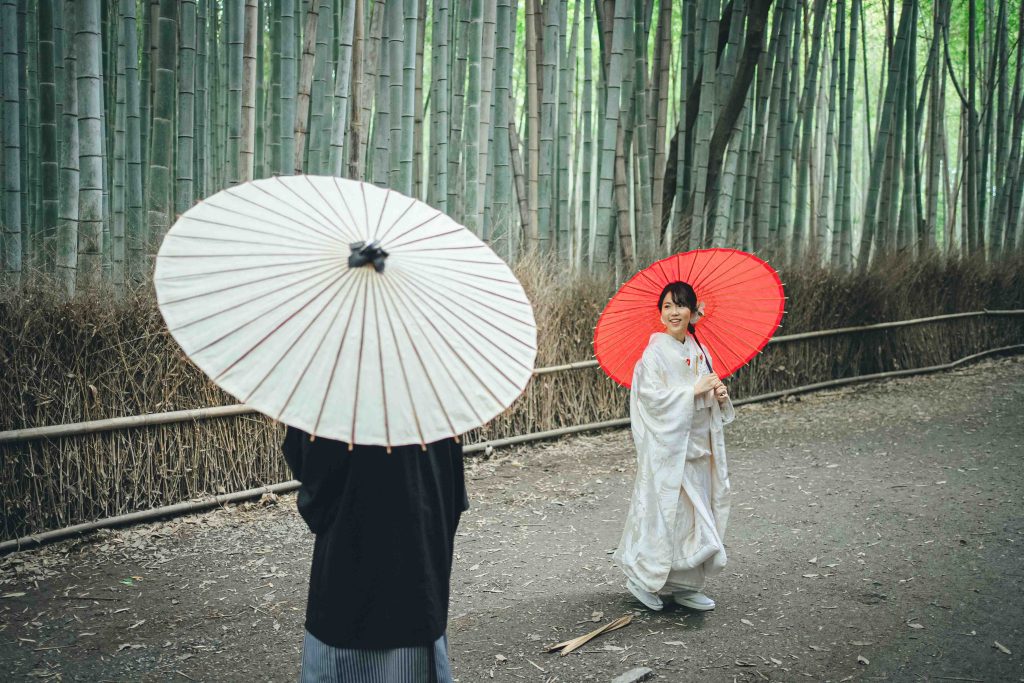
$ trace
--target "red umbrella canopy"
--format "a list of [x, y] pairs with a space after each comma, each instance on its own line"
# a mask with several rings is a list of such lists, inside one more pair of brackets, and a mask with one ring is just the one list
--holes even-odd
[[717, 248], [684, 252], [656, 262], [627, 281], [611, 299], [602, 313], [596, 326], [594, 341], [595, 354], [602, 369], [619, 384], [630, 388], [635, 363], [640, 359], [652, 333], [664, 330], [657, 301], [664, 287], [671, 282], [684, 281], [694, 288], [699, 303], [704, 303], [704, 314], [695, 325], [697, 339], [710, 355], [716, 373], [724, 379], [749, 361], [764, 348], [777, 329], [784, 313], [785, 296], [780, 276], [769, 264], [752, 254], [732, 249]]

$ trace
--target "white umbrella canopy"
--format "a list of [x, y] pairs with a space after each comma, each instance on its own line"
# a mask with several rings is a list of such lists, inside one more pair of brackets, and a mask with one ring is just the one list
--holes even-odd
[[168, 232], [157, 255], [154, 280], [159, 306], [169, 330], [192, 361], [226, 391], [261, 413], [315, 435], [350, 443], [389, 446], [428, 443], [479, 427], [509, 407], [524, 390], [532, 374], [536, 353], [536, 329], [532, 306], [510, 268], [474, 234], [434, 208], [396, 192], [352, 180], [314, 176], [288, 176], [254, 181], [221, 191], [186, 211]]

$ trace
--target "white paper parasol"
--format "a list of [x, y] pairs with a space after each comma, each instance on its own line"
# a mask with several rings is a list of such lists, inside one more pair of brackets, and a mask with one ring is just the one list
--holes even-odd
[[330, 177], [296, 176], [259, 180], [223, 190], [185, 212], [169, 231], [157, 256], [154, 279], [159, 307], [172, 335], [196, 365], [233, 396], [262, 413], [318, 436], [359, 444], [392, 446], [432, 442], [483, 425], [511, 405], [529, 383], [536, 354], [536, 329], [532, 307], [510, 268], [475, 235], [432, 207], [401, 194], [356, 181]]

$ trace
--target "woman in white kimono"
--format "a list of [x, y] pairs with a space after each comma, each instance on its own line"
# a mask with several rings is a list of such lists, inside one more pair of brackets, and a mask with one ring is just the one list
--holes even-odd
[[702, 593], [706, 578], [718, 574], [727, 562], [723, 540], [729, 512], [729, 480], [722, 426], [734, 420], [734, 410], [725, 387], [711, 368], [711, 360], [695, 337], [693, 324], [700, 316], [695, 291], [685, 282], [673, 282], [666, 286], [657, 302], [666, 331], [653, 334], [633, 374], [630, 409], [632, 431], [637, 453], [637, 473], [623, 535], [613, 558], [627, 576], [627, 589], [651, 610], [661, 610], [663, 603], [657, 592], [671, 590], [675, 603], [700, 611], [712, 610], [716, 603]]

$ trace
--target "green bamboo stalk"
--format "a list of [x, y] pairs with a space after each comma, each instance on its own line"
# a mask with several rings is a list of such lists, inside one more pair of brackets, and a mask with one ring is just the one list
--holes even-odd
[[854, 123], [853, 114], [853, 104], [855, 93], [858, 21], [861, 8], [861, 0], [851, 0], [849, 41], [847, 45], [847, 66], [845, 72], [845, 95], [842, 100], [840, 120], [840, 144], [837, 182], [842, 189], [841, 206], [836, 215], [840, 232], [838, 250], [839, 255], [838, 264], [843, 270], [849, 270], [853, 264], [852, 248], [853, 218], [852, 186], [853, 154], [852, 140]]
[[281, 21], [280, 34], [281, 53], [280, 86], [280, 165], [277, 170], [284, 175], [291, 175], [296, 157], [295, 123], [297, 110], [295, 98], [297, 93], [295, 0], [279, 0]]
[[[78, 120], [77, 62], [74, 36], [76, 32], [75, 0], [65, 0], [61, 7], [63, 18], [64, 32], [66, 36], [64, 58], [63, 105], [61, 119], [60, 185], [56, 264], [56, 277], [63, 291], [69, 296], [74, 295], [77, 276], [77, 264], [80, 171]], [[8, 101], [5, 95], [4, 104], [9, 107]], [[8, 161], [5, 165], [5, 169], [10, 167]], [[5, 73], [4, 84], [8, 81]]]
[[317, 28], [319, 23], [319, 6], [316, 0], [306, 0], [307, 8], [305, 24], [302, 34], [302, 51], [297, 88], [297, 96], [294, 123], [294, 172], [300, 174], [306, 171], [305, 163], [308, 129], [309, 131], [309, 114], [313, 73], [315, 64]]
[[414, 70], [411, 75], [415, 82], [414, 98], [413, 163], [413, 183], [414, 195], [421, 200], [425, 198], [423, 177], [424, 167], [423, 155], [425, 142], [424, 135], [425, 104], [423, 94], [423, 81], [425, 77], [424, 59], [427, 22], [427, 0], [413, 0], [413, 5], [416, 12], [416, 41]]
[[[808, 214], [808, 197], [810, 193], [810, 163], [812, 142], [815, 132], [814, 122], [817, 107], [813, 99], [818, 93], [817, 80], [819, 73], [819, 56], [821, 52], [822, 36], [822, 27], [828, 6], [825, 0], [815, 0], [813, 11], [813, 24], [810, 56], [800, 106], [804, 118], [800, 122], [800, 143], [799, 162], [792, 241], [790, 245], [790, 252], [797, 258], [801, 255], [809, 239], [814, 238], [817, 249], [823, 249], [823, 245], [817, 242], [817, 233], [812, 231], [806, 223]], [[830, 97], [830, 111], [832, 106]]]
[[373, 183], [380, 187], [390, 186], [391, 120], [390, 78], [391, 74], [389, 43], [390, 24], [388, 20], [390, 9], [382, 4], [382, 15], [379, 34], [376, 77], [375, 113], [371, 135], [373, 154], [368, 170]]
[[267, 115], [266, 98], [268, 89], [266, 85], [266, 4], [265, 0], [257, 0], [255, 84], [255, 101], [254, 105], [255, 117], [253, 177], [265, 177], [267, 173], [267, 142], [266, 127]]
[[779, 213], [778, 217], [780, 238], [784, 239], [781, 246], [789, 262], [795, 262], [797, 256], [791, 249], [794, 242], [792, 238], [794, 227], [792, 218], [793, 188], [793, 166], [795, 162], [795, 145], [797, 125], [798, 87], [802, 63], [800, 51], [803, 22], [800, 21], [799, 8], [795, 7], [793, 24], [794, 28], [790, 46], [789, 66], [786, 72], [786, 86], [789, 92], [784, 97], [780, 136], [779, 173]]
[[[365, 132], [369, 122], [363, 114], [365, 104], [363, 99], [366, 91], [364, 83], [366, 70], [363, 65], [369, 46], [365, 38], [364, 0], [355, 0], [354, 28], [352, 34], [351, 85], [349, 89], [351, 104], [347, 106], [346, 112], [351, 119], [347, 127], [347, 134], [343, 134], [347, 159], [348, 176], [354, 178], [362, 178], [361, 164], [367, 136]], [[343, 31], [339, 26], [339, 34]]]
[[450, 15], [448, 0], [434, 0], [432, 7], [433, 14], [432, 37], [432, 85], [431, 104], [432, 108], [431, 121], [431, 151], [429, 171], [431, 181], [428, 187], [428, 203], [442, 211], [447, 211], [449, 178], [448, 173], [449, 108], [450, 96], [449, 82], [450, 62]]
[[[660, 242], [661, 230], [665, 220], [664, 211], [664, 188], [666, 165], [667, 128], [672, 52], [672, 25], [673, 3], [664, 2], [660, 4], [656, 39], [656, 49], [653, 70], [653, 87], [651, 101], [654, 126], [652, 169], [652, 216], [654, 221], [652, 238], [656, 244]], [[584, 119], [584, 127], [589, 116], [585, 112]]]
[[110, 279], [116, 291], [122, 293], [126, 282], [126, 196], [127, 154], [126, 150], [127, 136], [127, 62], [130, 56], [127, 49], [121, 15], [111, 18], [111, 24], [116, 27], [113, 31], [116, 41], [114, 72], [115, 100], [111, 118], [114, 122], [111, 179], [110, 237], [112, 242], [110, 249], [111, 266]]
[[511, 144], [509, 126], [514, 107], [512, 98], [515, 26], [511, 0], [499, 0], [496, 17], [496, 63], [494, 141], [494, 204], [492, 214], [491, 246], [506, 259], [510, 259], [512, 251], [509, 244], [512, 230], [514, 210], [512, 204], [513, 178], [511, 164]]
[[[350, 133], [358, 135], [358, 151], [352, 148], [351, 152], [357, 155], [355, 164], [350, 162], [353, 172], [352, 177], [363, 177], [368, 163], [367, 146], [371, 143], [370, 128], [375, 122], [372, 117], [375, 94], [378, 87], [377, 79], [382, 67], [386, 62], [386, 58], [382, 58], [382, 38], [384, 34], [384, 21], [385, 11], [384, 0], [373, 0], [374, 4], [371, 11], [369, 31], [369, 39], [366, 44], [366, 58], [359, 104], [361, 129], [353, 122]], [[362, 24], [357, 18], [357, 31]], [[359, 72], [354, 72], [355, 77], [359, 78]]]
[[139, 53], [136, 13], [136, 4], [132, 2], [120, 2], [122, 39], [125, 51], [125, 80], [126, 84], [125, 103], [126, 136], [125, 141], [125, 222], [126, 278], [135, 284], [141, 282], [146, 272], [145, 249], [145, 220], [143, 214], [143, 182], [139, 64], [136, 57]]
[[717, 88], [716, 81], [718, 70], [712, 67], [716, 60], [720, 5], [719, 0], [704, 0], [701, 12], [703, 19], [701, 28], [702, 46], [700, 104], [696, 125], [694, 160], [694, 188], [691, 217], [690, 249], [708, 245], [714, 229], [714, 215], [708, 213], [706, 204], [707, 188], [708, 157], [712, 130], [717, 113]]
[[[657, 234], [654, 227], [652, 195], [651, 162], [651, 139], [655, 132], [649, 127], [648, 102], [651, 96], [647, 75], [647, 35], [644, 30], [635, 30], [633, 52], [633, 87], [631, 125], [633, 137], [633, 147], [636, 156], [634, 192], [636, 206], [634, 228], [638, 252], [644, 260], [653, 258], [656, 253]], [[642, 0], [635, 0], [634, 12], [638, 17], [645, 10]]]
[[973, 255], [982, 252], [981, 233], [978, 229], [979, 218], [978, 211], [978, 198], [981, 182], [981, 165], [979, 157], [981, 153], [978, 137], [976, 94], [978, 90], [977, 77], [978, 69], [976, 4], [974, 0], [968, 0], [968, 80], [967, 103], [967, 140], [965, 216], [967, 222], [966, 229], [968, 252]]
[[226, 52], [227, 100], [226, 104], [227, 148], [226, 156], [227, 164], [227, 185], [235, 185], [245, 179], [244, 164], [247, 159], [243, 160], [242, 122], [244, 65], [245, 0], [225, 0], [224, 11], [224, 24], [226, 36]]
[[616, 218], [614, 210], [614, 193], [616, 150], [619, 129], [618, 122], [621, 106], [620, 98], [625, 67], [625, 48], [629, 30], [629, 0], [615, 0], [612, 45], [604, 96], [604, 118], [601, 129], [601, 146], [599, 154], [599, 176], [597, 190], [597, 215], [595, 237], [590, 246], [592, 254], [590, 260], [595, 268], [606, 268], [609, 262], [609, 241]]
[[529, 218], [525, 226], [527, 251], [541, 251], [538, 207], [539, 203], [540, 127], [540, 87], [538, 75], [538, 40], [537, 21], [539, 0], [525, 0], [525, 26], [526, 88], [527, 94], [526, 107], [527, 115], [526, 140], [527, 146], [526, 169], [527, 204], [529, 208]]
[[56, 235], [58, 216], [58, 178], [59, 174], [57, 142], [57, 115], [54, 14], [58, 0], [40, 0], [38, 7], [38, 41], [39, 91], [41, 211], [39, 228], [41, 261], [39, 265], [42, 272], [51, 273], [54, 268]]
[[388, 0], [386, 7], [388, 27], [387, 53], [388, 57], [389, 85], [388, 91], [390, 116], [389, 120], [390, 128], [388, 150], [388, 185], [398, 189], [404, 187], [402, 156], [403, 122], [404, 111], [403, 100], [403, 81], [404, 77], [403, 60], [404, 31], [403, 0]]
[[253, 180], [256, 167], [256, 118], [257, 84], [256, 80], [259, 7], [256, 0], [245, 0], [244, 9], [240, 12], [235, 7], [236, 17], [241, 25], [238, 29], [232, 29], [232, 34], [237, 39], [238, 33], [242, 33], [240, 46], [232, 46], [233, 50], [241, 49], [241, 63], [235, 66], [240, 68], [241, 74], [235, 73], [234, 78], [240, 78], [239, 145], [239, 153], [238, 182]]
[[399, 146], [398, 190], [409, 196], [415, 196], [413, 163], [417, 157], [415, 150], [415, 140], [417, 101], [417, 51], [419, 31], [419, 12], [417, 0], [404, 0], [402, 11], [404, 29], [400, 52], [402, 72], [400, 106], [401, 115], [400, 124], [400, 136], [391, 143]]
[[[579, 3], [575, 3], [572, 25], [572, 39], [567, 47], [567, 28], [559, 31], [559, 42], [557, 133], [558, 142], [556, 157], [557, 190], [556, 195], [557, 254], [560, 262], [568, 263], [577, 246], [573, 243], [570, 216], [570, 195], [569, 180], [572, 173], [573, 150], [570, 145], [572, 131], [571, 100], [575, 88], [573, 68], [576, 58], [579, 29]], [[567, 18], [568, 4], [566, 0], [561, 0], [558, 5], [558, 16], [559, 26], [569, 27]]]
[[18, 9], [19, 21], [19, 75], [24, 76], [20, 79], [19, 90], [21, 123], [22, 167], [22, 267], [26, 270], [34, 270], [37, 265], [39, 197], [38, 103], [37, 44], [38, 35], [35, 2], [30, 12], [27, 0], [20, 0]]
[[75, 3], [76, 23], [75, 45], [79, 109], [80, 173], [77, 289], [89, 289], [101, 285], [103, 245], [102, 241], [104, 217], [103, 209], [105, 141], [103, 118], [103, 91], [101, 66], [102, 46], [100, 0], [80, 0]]
[[177, 129], [177, 148], [175, 156], [176, 176], [174, 197], [175, 201], [174, 211], [180, 215], [191, 207], [195, 198], [194, 178], [195, 118], [195, 62], [197, 33], [196, 29], [197, 9], [195, 0], [180, 0], [179, 7], [180, 14], [178, 72]]
[[318, 0], [319, 4], [316, 40], [314, 75], [311, 94], [310, 113], [309, 150], [306, 166], [307, 172], [314, 174], [323, 174], [327, 166], [327, 159], [331, 124], [331, 106], [334, 97], [333, 88], [328, 85], [328, 76], [332, 71], [333, 62], [331, 44], [333, 40], [333, 0]]
[[933, 5], [933, 26], [932, 51], [935, 57], [930, 64], [932, 76], [929, 87], [929, 117], [926, 137], [928, 149], [927, 155], [925, 216], [924, 221], [926, 228], [924, 248], [929, 251], [934, 251], [937, 245], [939, 190], [942, 182], [941, 177], [942, 153], [941, 120], [945, 112], [945, 80], [939, 57], [940, 47], [944, 33], [944, 24], [947, 20], [948, 8], [948, 0], [940, 0]]
[[483, 27], [483, 0], [473, 0], [469, 5], [467, 36], [468, 44], [467, 77], [465, 114], [462, 122], [463, 136], [464, 181], [464, 195], [462, 213], [464, 225], [479, 236], [481, 232], [480, 215], [483, 197], [479, 184], [481, 152], [481, 66]]
[[918, 219], [917, 212], [917, 194], [920, 190], [917, 181], [917, 144], [916, 97], [914, 79], [917, 72], [916, 65], [916, 36], [917, 16], [916, 3], [912, 8], [913, 14], [910, 21], [910, 34], [907, 40], [907, 50], [904, 83], [904, 102], [903, 127], [904, 137], [902, 155], [903, 166], [902, 173], [902, 189], [897, 230], [896, 249], [909, 256], [916, 256]]
[[268, 148], [269, 166], [267, 170], [267, 175], [277, 174], [280, 170], [282, 165], [281, 140], [281, 107], [282, 103], [281, 92], [281, 4], [280, 0], [272, 0], [272, 13], [270, 45], [271, 45], [271, 77], [267, 105], [270, 120], [268, 142]]
[[18, 9], [16, 0], [4, 0], [0, 6], [0, 35], [3, 41], [3, 136], [4, 162], [3, 269], [9, 282], [16, 284], [20, 281], [22, 266], [22, 247], [21, 148], [20, 106], [18, 48]]
[[584, 3], [584, 65], [582, 111], [582, 134], [583, 140], [581, 164], [582, 168], [581, 205], [581, 221], [580, 238], [578, 246], [580, 256], [579, 260], [582, 264], [584, 257], [588, 268], [592, 266], [591, 258], [591, 233], [594, 225], [592, 217], [592, 175], [594, 162], [593, 147], [593, 71], [592, 38], [594, 30], [593, 14], [591, 3]]
[[345, 138], [348, 127], [349, 112], [353, 108], [350, 102], [350, 93], [353, 89], [353, 75], [351, 71], [356, 11], [363, 1], [358, 0], [354, 2], [346, 2], [343, 10], [339, 40], [339, 54], [334, 89], [335, 111], [331, 136], [329, 170], [333, 175], [342, 176], [345, 157]]
[[465, 202], [465, 180], [467, 161], [466, 157], [467, 151], [464, 147], [464, 124], [470, 29], [469, 30], [470, 2], [452, 4], [453, 17], [450, 21], [455, 45], [456, 57], [451, 66], [451, 102], [450, 106], [449, 157], [448, 212], [462, 221]]
[[904, 0], [896, 42], [900, 44], [894, 48], [888, 74], [882, 113], [879, 122], [878, 138], [874, 145], [874, 153], [871, 160], [871, 173], [864, 213], [864, 219], [857, 266], [862, 270], [867, 268], [878, 225], [878, 217], [883, 208], [879, 198], [882, 190], [883, 174], [890, 139], [893, 135], [893, 129], [897, 123], [896, 110], [897, 96], [903, 70], [903, 61], [906, 51], [904, 45], [910, 17], [909, 5], [912, 0]]
[[[543, 9], [543, 33], [541, 43], [541, 94], [539, 130], [540, 154], [538, 170], [538, 222], [539, 248], [543, 254], [557, 247], [557, 218], [554, 205], [557, 200], [555, 193], [558, 148], [556, 142], [558, 95], [558, 54], [562, 31], [558, 16], [559, 0], [548, 0]], [[535, 131], [531, 129], [529, 135], [534, 136]]]
[[[810, 234], [813, 241], [811, 251], [817, 262], [826, 265], [832, 262], [832, 245], [834, 240], [829, 231], [829, 212], [836, 204], [835, 196], [841, 190], [834, 184], [835, 151], [837, 147], [835, 136], [836, 122], [840, 106], [839, 101], [841, 84], [844, 76], [843, 55], [840, 45], [834, 43], [832, 53], [827, 90], [828, 110], [825, 127], [824, 149], [824, 158], [822, 164], [822, 177], [820, 183], [816, 183], [820, 188], [819, 198], [816, 203], [817, 211]], [[827, 19], [824, 28], [826, 37], [829, 29]], [[801, 156], [800, 165], [807, 163], [805, 157]], [[845, 2], [841, 2], [841, 8], [845, 11]], [[845, 24], [845, 17], [841, 17], [841, 23]], [[811, 178], [808, 182], [815, 183], [816, 179]], [[821, 88], [825, 87], [824, 79], [822, 79]], [[820, 97], [820, 91], [814, 97]], [[836, 232], [833, 224], [832, 233]], [[824, 45], [821, 50], [827, 49]], [[832, 218], [834, 222], [837, 215]]]
[[[140, 61], [139, 77], [140, 83], [140, 158], [143, 170], [142, 177], [143, 198], [148, 197], [149, 167], [149, 144], [151, 132], [152, 112], [152, 78], [153, 64], [151, 46], [153, 41], [154, 25], [157, 19], [159, 4], [159, 0], [143, 0], [142, 6], [143, 10], [141, 19], [142, 25], [142, 42], [139, 47]], [[143, 222], [147, 227], [142, 230], [143, 235], [148, 235], [148, 217]], [[148, 254], [143, 244], [143, 253]]]

